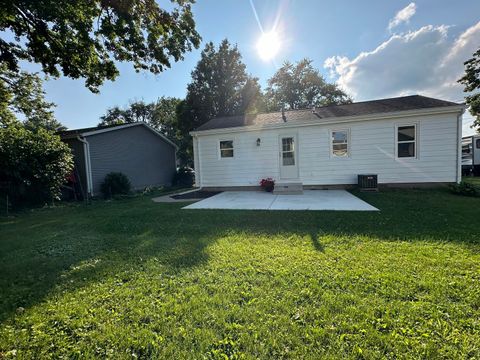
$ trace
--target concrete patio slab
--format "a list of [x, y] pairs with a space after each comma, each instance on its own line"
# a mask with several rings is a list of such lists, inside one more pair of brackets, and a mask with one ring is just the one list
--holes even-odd
[[345, 190], [305, 190], [303, 194], [295, 195], [275, 195], [271, 193], [256, 191], [227, 191], [182, 208], [185, 209], [233, 209], [256, 210], [328, 210], [351, 211], [377, 211], [379, 210]]

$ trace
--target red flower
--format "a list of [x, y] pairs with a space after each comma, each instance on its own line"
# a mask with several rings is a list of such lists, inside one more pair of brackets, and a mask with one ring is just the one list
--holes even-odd
[[268, 192], [269, 192], [273, 191], [275, 183], [275, 180], [271, 178], [265, 178], [260, 181], [260, 186], [266, 190]]

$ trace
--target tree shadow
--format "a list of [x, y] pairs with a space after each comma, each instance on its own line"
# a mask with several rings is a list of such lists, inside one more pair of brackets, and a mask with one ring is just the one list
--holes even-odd
[[325, 247], [324, 246], [319, 240], [319, 238], [318, 233], [310, 233], [309, 235], [312, 242], [313, 247], [318, 251], [320, 252], [324, 252], [325, 251]]

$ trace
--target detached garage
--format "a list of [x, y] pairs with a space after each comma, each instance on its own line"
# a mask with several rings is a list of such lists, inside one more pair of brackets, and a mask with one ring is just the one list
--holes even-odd
[[60, 133], [61, 139], [70, 146], [74, 155], [75, 174], [83, 195], [98, 195], [100, 191], [100, 186], [106, 175], [111, 172], [120, 172], [125, 174], [130, 180], [133, 189], [141, 189], [149, 186], [170, 185], [176, 169], [176, 145], [162, 134], [145, 123], [138, 123], [88, 128], [64, 131]]

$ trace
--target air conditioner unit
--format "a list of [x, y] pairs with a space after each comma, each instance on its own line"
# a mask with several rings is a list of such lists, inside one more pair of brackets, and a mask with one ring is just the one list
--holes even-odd
[[378, 191], [378, 175], [374, 174], [360, 174], [362, 175], [358, 175], [358, 185], [361, 191]]

